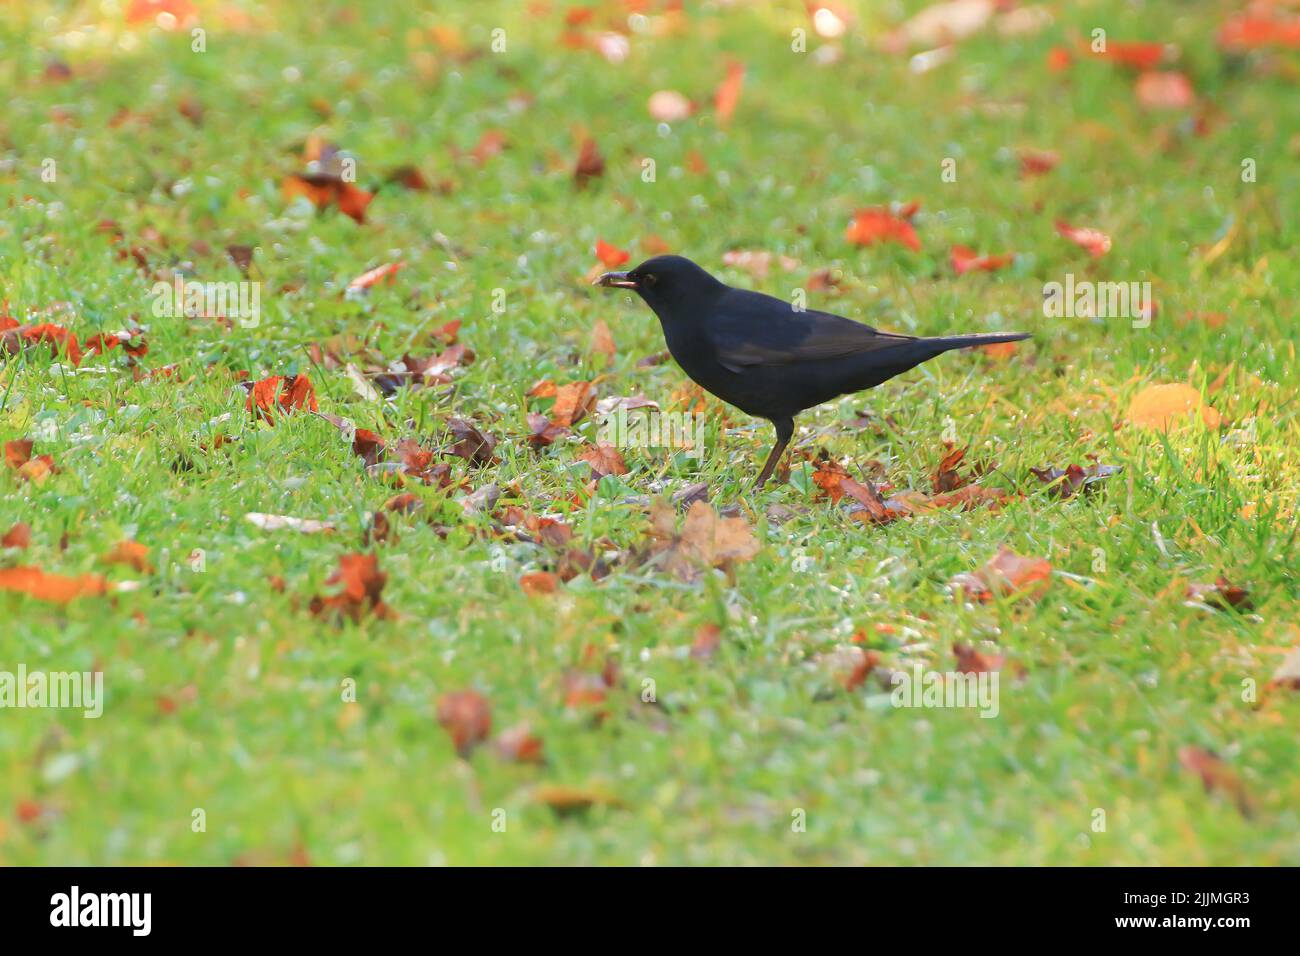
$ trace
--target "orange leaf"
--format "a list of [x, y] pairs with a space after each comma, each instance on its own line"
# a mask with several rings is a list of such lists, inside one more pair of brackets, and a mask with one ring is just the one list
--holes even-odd
[[595, 248], [596, 257], [606, 269], [616, 269], [630, 260], [630, 253], [624, 250], [607, 243], [603, 239], [598, 239]]
[[12, 591], [25, 593], [39, 600], [57, 603], [66, 603], [80, 596], [105, 594], [107, 589], [106, 581], [99, 575], [89, 574], [73, 577], [47, 573], [34, 566], [16, 566], [9, 568], [0, 569], [0, 591]]
[[368, 271], [350, 281], [347, 289], [368, 289], [383, 279], [387, 278], [391, 284], [392, 278], [399, 270], [405, 266], [405, 261], [384, 264]]
[[743, 64], [734, 61], [728, 64], [726, 75], [716, 90], [714, 96], [715, 113], [719, 124], [724, 126], [729, 123], [738, 104], [743, 86], [745, 73], [745, 68]]
[[555, 593], [559, 586], [559, 579], [555, 574], [548, 572], [536, 572], [523, 575], [519, 580], [520, 586], [525, 593], [531, 595], [541, 595]]
[[994, 271], [1005, 267], [1014, 261], [1014, 254], [992, 255], [979, 256], [973, 249], [960, 245], [955, 245], [951, 248], [950, 260], [955, 272], [960, 275], [972, 270], [989, 271]]
[[1174, 383], [1149, 386], [1132, 398], [1127, 415], [1128, 419], [1135, 427], [1162, 430], [1167, 430], [1177, 424], [1181, 424], [1198, 415], [1205, 425], [1216, 429], [1220, 423], [1219, 413], [1211, 406], [1203, 404], [1200, 391], [1185, 384]]
[[146, 546], [131, 540], [124, 540], [119, 542], [107, 553], [100, 559], [106, 564], [123, 564], [129, 566], [139, 573], [144, 574], [152, 573], [154, 569], [148, 560], [148, 550]]
[[25, 549], [30, 545], [31, 537], [31, 527], [23, 522], [17, 522], [0, 540], [0, 547], [9, 548]]
[[852, 221], [846, 230], [846, 239], [853, 244], [866, 246], [879, 242], [896, 242], [914, 251], [920, 251], [921, 245], [914, 228], [907, 219], [893, 214], [883, 207], [871, 207], [857, 211]]

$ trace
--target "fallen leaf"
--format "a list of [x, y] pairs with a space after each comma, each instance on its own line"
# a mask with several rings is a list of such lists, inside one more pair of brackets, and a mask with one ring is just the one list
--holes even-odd
[[752, 560], [761, 548], [747, 521], [742, 517], [720, 517], [706, 501], [696, 501], [691, 505], [680, 533], [676, 532], [676, 511], [668, 501], [657, 499], [651, 506], [652, 535], [656, 540], [653, 550], [664, 570], [687, 582], [697, 579], [706, 568], [728, 567], [736, 563]]
[[960, 476], [957, 470], [964, 457], [966, 448], [951, 450], [941, 461], [931, 477], [932, 487], [935, 493], [951, 492], [967, 484], [967, 479]]
[[497, 439], [480, 431], [473, 422], [459, 417], [448, 419], [446, 424], [455, 442], [450, 449], [450, 453], [478, 466], [485, 466], [495, 463], [494, 451]]
[[1145, 72], [1137, 78], [1135, 92], [1139, 104], [1148, 109], [1186, 109], [1195, 105], [1196, 97], [1190, 81], [1183, 72]]
[[608, 475], [624, 475], [628, 473], [628, 469], [621, 453], [611, 444], [604, 442], [600, 442], [595, 445], [589, 446], [579, 455], [579, 459], [587, 463], [592, 468], [592, 477], [597, 480]]
[[1221, 575], [1214, 584], [1191, 584], [1187, 587], [1186, 594], [1187, 601], [1223, 610], [1234, 608], [1243, 612], [1253, 609], [1253, 602], [1247, 589], [1231, 583]]
[[138, 573], [147, 574], [153, 573], [154, 568], [148, 560], [148, 547], [132, 540], [124, 540], [118, 542], [110, 551], [101, 557], [102, 562], [108, 564], [122, 564], [130, 567]]
[[706, 659], [712, 657], [721, 645], [722, 629], [717, 624], [709, 623], [701, 626], [697, 629], [690, 651], [692, 657], [698, 659]]
[[1049, 491], [1053, 496], [1065, 499], [1071, 498], [1080, 491], [1087, 492], [1094, 490], [1101, 481], [1120, 471], [1120, 467], [1095, 464], [1084, 467], [1072, 463], [1064, 470], [1049, 465], [1042, 468], [1030, 468], [1030, 472], [1041, 481], [1050, 485]]
[[986, 602], [1005, 596], [1039, 598], [1046, 592], [1049, 583], [1052, 567], [1046, 559], [1021, 557], [1005, 546], [986, 564], [975, 572], [960, 574], [953, 578], [951, 586], [971, 600]]
[[491, 730], [491, 710], [487, 699], [475, 690], [448, 692], [439, 698], [437, 705], [437, 720], [451, 737], [457, 752], [461, 757], [467, 757], [474, 747], [488, 738]]
[[495, 744], [497, 752], [503, 760], [519, 763], [544, 764], [543, 740], [533, 733], [528, 723], [521, 723], [502, 732], [497, 738]]
[[1253, 815], [1253, 803], [1239, 775], [1214, 752], [1200, 746], [1184, 746], [1179, 749], [1178, 758], [1181, 765], [1187, 770], [1199, 776], [1207, 793], [1222, 791], [1231, 797], [1242, 815], [1248, 818]]
[[101, 575], [87, 574], [74, 577], [46, 573], [37, 566], [19, 566], [0, 569], [0, 591], [11, 591], [25, 593], [39, 600], [56, 603], [66, 603], [78, 597], [100, 595], [107, 593], [107, 583]]
[[603, 176], [605, 169], [605, 162], [594, 139], [586, 136], [581, 143], [573, 174], [576, 185], [580, 188], [585, 188], [591, 179]]
[[305, 374], [299, 374], [289, 381], [280, 376], [271, 376], [255, 383], [249, 393], [246, 402], [246, 409], [268, 423], [274, 424], [273, 410], [277, 408], [283, 413], [305, 408], [314, 412], [319, 410], [313, 385]]
[[245, 519], [262, 530], [271, 531], [288, 529], [307, 534], [327, 532], [331, 532], [335, 530], [334, 522], [311, 519], [307, 519], [284, 515], [251, 512], [244, 515]]
[[592, 382], [578, 381], [557, 388], [555, 401], [550, 418], [553, 424], [564, 427], [572, 426], [583, 418], [594, 407], [596, 391]]
[[800, 264], [798, 260], [787, 256], [779, 256], [767, 251], [743, 250], [732, 250], [723, 254], [724, 264], [742, 269], [757, 279], [765, 279], [768, 275], [773, 262], [779, 263], [782, 270], [788, 273], [798, 268]]
[[598, 239], [595, 246], [595, 254], [601, 265], [610, 270], [616, 269], [630, 260], [631, 253], [607, 243], [602, 239]]
[[965, 643], [957, 642], [952, 645], [952, 651], [956, 659], [956, 669], [959, 673], [974, 674], [989, 672], [996, 672], [1001, 670], [1005, 659], [1003, 655], [987, 655], [977, 650], [972, 646]]
[[714, 93], [714, 106], [718, 125], [726, 126], [732, 118], [740, 99], [745, 77], [745, 68], [743, 64], [733, 61], [727, 65], [726, 75]]
[[1134, 396], [1128, 408], [1127, 417], [1130, 423], [1139, 428], [1165, 430], [1198, 417], [1208, 428], [1217, 428], [1221, 421], [1219, 414], [1213, 407], [1203, 403], [1200, 392], [1185, 383], [1150, 385]]
[[605, 356], [607, 364], [614, 359], [617, 349], [610, 328], [604, 320], [598, 320], [593, 324], [590, 343], [591, 352]]
[[1112, 243], [1110, 237], [1101, 231], [1088, 227], [1074, 227], [1062, 220], [1057, 220], [1055, 224], [1056, 231], [1063, 237], [1087, 250], [1092, 257], [1098, 258], [1104, 255], [1110, 250]]
[[1055, 151], [1026, 148], [1019, 151], [1020, 173], [1022, 177], [1029, 177], [1046, 174], [1051, 171], [1058, 165], [1060, 158], [1059, 154]]
[[553, 594], [559, 589], [560, 581], [556, 574], [548, 572], [533, 572], [521, 576], [519, 580], [520, 586], [524, 593], [531, 596]]
[[866, 246], [881, 242], [896, 242], [914, 251], [920, 251], [921, 243], [908, 217], [898, 216], [883, 207], [869, 207], [857, 211], [846, 231], [846, 239], [853, 244]]
[[533, 802], [548, 806], [560, 816], [567, 816], [587, 811], [594, 806], [603, 805], [614, 807], [624, 807], [623, 802], [603, 789], [547, 784], [534, 789], [532, 796]]
[[6, 548], [25, 549], [31, 544], [31, 526], [23, 522], [18, 522], [13, 525], [0, 540], [0, 547]]
[[381, 594], [388, 576], [379, 569], [376, 555], [352, 553], [339, 556], [337, 569], [326, 579], [326, 585], [341, 585], [337, 594], [325, 597], [313, 597], [310, 603], [310, 612], [316, 616], [345, 616], [356, 622], [368, 614], [383, 618], [395, 616], [391, 609], [382, 601]]
[[693, 111], [693, 106], [688, 98], [680, 93], [670, 90], [660, 90], [651, 95], [647, 105], [649, 113], [655, 121], [665, 123], [672, 123], [684, 120], [690, 116]]
[[954, 245], [950, 252], [950, 262], [955, 272], [960, 275], [970, 271], [995, 271], [1006, 267], [1014, 262], [1015, 258], [1014, 254], [990, 255], [979, 256], [973, 249], [960, 245]]
[[366, 272], [350, 281], [347, 286], [348, 290], [364, 290], [370, 288], [382, 280], [387, 279], [391, 282], [394, 275], [406, 265], [405, 260], [392, 263], [383, 264]]

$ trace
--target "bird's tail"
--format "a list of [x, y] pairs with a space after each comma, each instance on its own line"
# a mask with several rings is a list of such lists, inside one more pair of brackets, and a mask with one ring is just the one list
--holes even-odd
[[924, 344], [932, 348], [936, 354], [954, 349], [1019, 341], [1030, 337], [1030, 333], [1017, 332], [1013, 333], [978, 333], [955, 336], [937, 337], [923, 339]]

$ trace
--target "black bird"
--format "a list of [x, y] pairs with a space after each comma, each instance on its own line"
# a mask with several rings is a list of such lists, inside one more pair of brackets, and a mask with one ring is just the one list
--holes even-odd
[[793, 436], [795, 414], [842, 395], [872, 388], [943, 352], [964, 347], [1028, 339], [1028, 333], [993, 333], [927, 338], [882, 332], [859, 322], [825, 312], [795, 309], [790, 303], [765, 294], [729, 287], [687, 258], [672, 255], [655, 257], [626, 272], [608, 272], [598, 278], [595, 285], [633, 289], [659, 317], [669, 352], [689, 377], [713, 395], [753, 416], [771, 420], [778, 438], [760, 473], [755, 488], [763, 487]]

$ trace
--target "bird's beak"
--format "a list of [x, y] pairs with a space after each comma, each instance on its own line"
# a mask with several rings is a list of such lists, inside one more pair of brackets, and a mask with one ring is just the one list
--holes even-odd
[[637, 288], [637, 284], [635, 280], [631, 278], [629, 272], [609, 272], [602, 274], [593, 284], [603, 287]]

